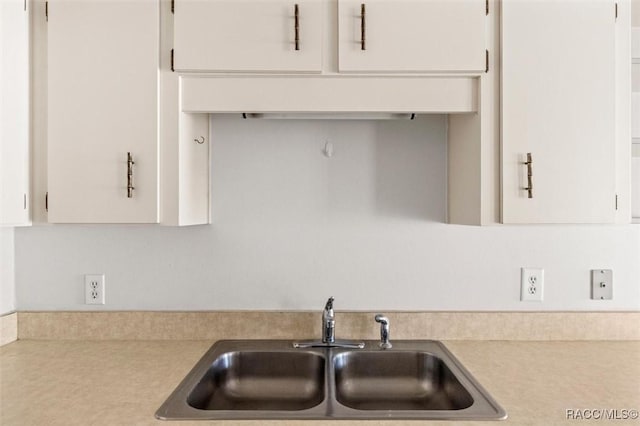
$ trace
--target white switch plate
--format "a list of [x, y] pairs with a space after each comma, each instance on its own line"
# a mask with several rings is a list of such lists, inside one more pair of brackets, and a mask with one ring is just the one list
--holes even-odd
[[612, 286], [613, 282], [613, 271], [605, 269], [598, 269], [596, 270], [591, 270], [591, 298], [595, 300], [611, 300], [613, 297], [613, 290]]
[[105, 274], [93, 274], [91, 275], [85, 275], [85, 304], [105, 304]]
[[544, 269], [540, 268], [521, 268], [521, 301], [543, 301], [544, 277]]

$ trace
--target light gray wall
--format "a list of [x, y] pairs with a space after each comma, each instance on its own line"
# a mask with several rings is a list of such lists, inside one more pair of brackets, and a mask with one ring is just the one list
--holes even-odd
[[[640, 226], [501, 226], [479, 227], [444, 225], [446, 214], [446, 117], [433, 116], [413, 121], [272, 121], [216, 117], [212, 122], [212, 189], [214, 225], [184, 228], [167, 228], [158, 226], [72, 225], [39, 226], [16, 230], [17, 303], [20, 310], [52, 309], [65, 310], [96, 309], [84, 304], [83, 273], [106, 273], [106, 305], [98, 309], [198, 310], [219, 309], [319, 309], [330, 294], [336, 297], [336, 309], [418, 310], [640, 310]], [[543, 303], [520, 302], [520, 267], [524, 266], [545, 268], [545, 299]], [[608, 268], [614, 269], [614, 301], [590, 301], [589, 269]], [[327, 140], [333, 142], [335, 153], [331, 159], [321, 153]]]
[[14, 228], [0, 227], [0, 315], [6, 314], [15, 310], [15, 291], [14, 268]]

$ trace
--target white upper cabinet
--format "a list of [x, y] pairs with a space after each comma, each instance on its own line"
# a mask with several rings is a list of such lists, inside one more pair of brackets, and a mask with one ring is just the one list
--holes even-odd
[[29, 66], [29, 13], [27, 1], [19, 0], [0, 0], [0, 225], [28, 225], [30, 221], [29, 209], [30, 195], [29, 164], [29, 81], [30, 77]]
[[322, 67], [322, 39], [324, 10], [322, 0], [175, 0], [174, 37], [174, 67], [176, 71], [251, 72], [320, 72]]
[[[328, 8], [325, 0], [175, 0], [174, 37], [174, 67], [176, 71], [247, 72], [321, 72], [323, 68], [323, 40], [334, 40], [333, 35], [323, 33], [336, 28], [323, 18]], [[486, 46], [487, 4], [484, 0], [338, 0], [338, 43], [339, 71], [356, 72], [481, 72], [486, 69]]]
[[483, 0], [339, 0], [339, 71], [353, 72], [484, 72], [486, 67], [486, 48], [487, 3]]
[[[48, 213], [49, 222], [94, 223], [154, 223], [158, 221], [158, 85], [159, 55], [159, 1], [134, 0], [58, 0], [49, 2], [47, 27], [48, 35]], [[133, 163], [128, 162], [130, 152]]]
[[[502, 3], [502, 214], [504, 223], [609, 223], [615, 220], [616, 105], [615, 0], [595, 0], [542, 2], [538, 0], [511, 0]], [[527, 153], [531, 153], [532, 164], [527, 164]], [[531, 185], [531, 196], [526, 188]]]
[[[640, 143], [640, 26], [639, 26], [632, 29], [632, 51], [631, 53], [632, 59], [632, 136], [635, 140], [634, 143]], [[636, 13], [640, 16], [640, 10]], [[640, 9], [640, 5], [637, 7]]]

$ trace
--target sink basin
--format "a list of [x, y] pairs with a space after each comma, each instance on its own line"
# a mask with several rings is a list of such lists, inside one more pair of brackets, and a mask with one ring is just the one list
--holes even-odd
[[431, 353], [414, 351], [406, 352], [380, 351], [372, 352], [354, 352], [334, 356], [334, 363], [337, 401], [345, 406], [360, 410], [460, 410], [470, 407], [473, 403], [473, 398], [451, 371], [444, 361]]
[[393, 341], [393, 349], [380, 350], [377, 341], [365, 341], [365, 349], [354, 349], [331, 347], [293, 348], [293, 341], [273, 340], [220, 341], [214, 344], [187, 375], [156, 413], [156, 418], [169, 420], [244, 419], [380, 419], [498, 420], [506, 418], [506, 413], [447, 349], [438, 341]]
[[305, 352], [257, 351], [236, 351], [222, 354], [213, 362], [199, 382], [187, 397], [187, 403], [192, 407], [203, 410], [304, 410], [317, 405], [324, 400], [325, 359], [317, 354]]
[[327, 354], [322, 348], [294, 349], [291, 341], [270, 340], [218, 341], [207, 351], [156, 413], [156, 418], [168, 420], [245, 419], [324, 419], [327, 409]]

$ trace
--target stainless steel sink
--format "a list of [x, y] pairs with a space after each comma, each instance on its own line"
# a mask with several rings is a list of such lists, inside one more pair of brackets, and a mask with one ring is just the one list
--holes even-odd
[[506, 418], [505, 412], [441, 343], [434, 341], [394, 341], [391, 349], [380, 349], [376, 341], [366, 341], [364, 349], [337, 348], [333, 347], [294, 348], [291, 341], [249, 341], [223, 341], [215, 343], [179, 385], [157, 412], [156, 417], [169, 420], [188, 419], [405, 419], [497, 420]]
[[260, 351], [235, 351], [222, 354], [215, 360], [202, 378], [188, 396], [187, 403], [192, 407], [203, 410], [272, 410], [291, 411], [308, 409], [321, 403], [324, 399], [325, 358], [320, 355], [306, 352]]
[[375, 352], [357, 352], [343, 353], [334, 357], [334, 364], [336, 384], [336, 398], [338, 402], [348, 407], [360, 410], [460, 410], [470, 407], [474, 401], [470, 394], [462, 385], [442, 359], [428, 352], [416, 352], [379, 351]]
[[219, 419], [295, 419], [322, 418], [327, 411], [327, 354], [322, 348], [294, 349], [291, 341], [269, 340], [246, 340], [242, 341], [218, 341], [203, 356], [156, 413], [156, 418], [170, 420]]

